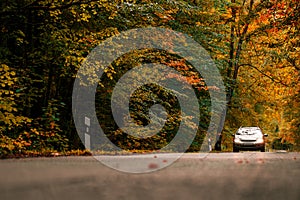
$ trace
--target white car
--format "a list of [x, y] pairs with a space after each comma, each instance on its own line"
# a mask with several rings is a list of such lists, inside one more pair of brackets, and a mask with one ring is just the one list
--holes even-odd
[[265, 152], [265, 137], [269, 136], [267, 134], [263, 134], [260, 128], [258, 127], [240, 127], [234, 135], [233, 142], [233, 152], [238, 152], [241, 150], [260, 150], [261, 152]]

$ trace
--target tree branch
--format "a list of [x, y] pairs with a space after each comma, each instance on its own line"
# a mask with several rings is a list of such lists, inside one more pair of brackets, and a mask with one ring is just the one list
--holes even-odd
[[278, 83], [284, 86], [288, 87], [290, 86], [284, 83], [280, 80], [277, 80], [273, 77], [269, 75], [268, 75], [261, 70], [256, 67], [256, 66], [249, 64], [244, 63], [246, 64], [242, 64], [238, 65], [241, 67], [244, 66], [248, 66], [256, 70], [263, 75], [271, 80], [276, 83]]
[[4, 11], [0, 12], [0, 15], [7, 15], [14, 14], [23, 13], [27, 11], [36, 10], [51, 11], [60, 9], [61, 10], [67, 9], [73, 6], [79, 5], [88, 4], [92, 2], [99, 1], [97, 0], [89, 0], [83, 1], [77, 0], [79, 1], [73, 1], [73, 0], [68, 3], [56, 6], [51, 6], [50, 4], [46, 5], [35, 5], [42, 1], [40, 0], [35, 0], [35, 1], [24, 6], [11, 10]]

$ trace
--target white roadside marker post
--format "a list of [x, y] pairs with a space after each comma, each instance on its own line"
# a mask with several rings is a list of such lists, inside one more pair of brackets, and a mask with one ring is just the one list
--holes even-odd
[[84, 119], [86, 127], [85, 136], [85, 146], [87, 150], [90, 150], [91, 149], [90, 142], [90, 133], [89, 135], [90, 127], [90, 118], [86, 117], [85, 116], [85, 121]]

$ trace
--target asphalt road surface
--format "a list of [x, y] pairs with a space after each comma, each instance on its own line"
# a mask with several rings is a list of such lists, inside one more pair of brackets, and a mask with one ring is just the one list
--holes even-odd
[[[300, 199], [300, 153], [294, 153], [270, 152], [266, 153], [256, 152], [244, 152], [240, 153], [186, 154], [171, 165], [157, 171], [161, 162], [167, 163], [177, 154], [168, 154], [150, 155], [158, 161], [147, 164], [154, 172], [136, 174], [121, 172], [104, 165], [93, 157], [72, 157], [38, 158], [16, 159], [0, 160], [0, 200], [24, 199], [37, 200], [91, 200], [109, 200], [114, 199], [123, 200], [158, 200], [170, 199], [175, 200], [180, 199], [191, 200], [195, 199], [200, 200], [216, 199], [220, 200], [235, 199], [266, 199], [279, 200]], [[104, 156], [100, 159], [116, 160], [127, 159], [133, 163], [137, 159], [145, 159], [145, 156]]]

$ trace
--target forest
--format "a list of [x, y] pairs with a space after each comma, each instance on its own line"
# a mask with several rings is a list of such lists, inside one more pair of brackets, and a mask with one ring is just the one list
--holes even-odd
[[[85, 59], [94, 48], [110, 38], [132, 29], [154, 27], [172, 30], [187, 35], [202, 46], [212, 59], [222, 77], [226, 93], [226, 106], [221, 117], [224, 125], [217, 128], [222, 137], [212, 139], [219, 144], [219, 151], [232, 151], [232, 135], [241, 126], [259, 126], [267, 136], [267, 149], [282, 149], [290, 151], [300, 151], [300, 39], [299, 35], [300, 1], [296, 0], [111, 0], [2, 0], [0, 5], [0, 157], [15, 155], [49, 155], [54, 152], [62, 153], [83, 152], [85, 148], [76, 129], [72, 112], [72, 92], [77, 73]], [[212, 114], [209, 88], [204, 79], [188, 61], [169, 52], [155, 49], [140, 49], [118, 57], [104, 73], [96, 89], [95, 102], [97, 117], [107, 137], [117, 146], [128, 151], [148, 151], [160, 149], [174, 138], [180, 122], [186, 119], [180, 115], [178, 100], [171, 92], [153, 84], [148, 84], [139, 88], [131, 97], [130, 107], [131, 115], [137, 124], [144, 126], [149, 123], [149, 109], [156, 101], [165, 107], [168, 116], [164, 127], [157, 135], [144, 139], [132, 137], [121, 131], [114, 121], [110, 107], [112, 92], [118, 81], [126, 71], [144, 63], [159, 63], [178, 71], [194, 89], [199, 102], [199, 109], [201, 116], [197, 122], [188, 124], [187, 130], [196, 130], [196, 135], [187, 151], [196, 152], [201, 149]], [[170, 78], [180, 80], [175, 74], [166, 74]]]

